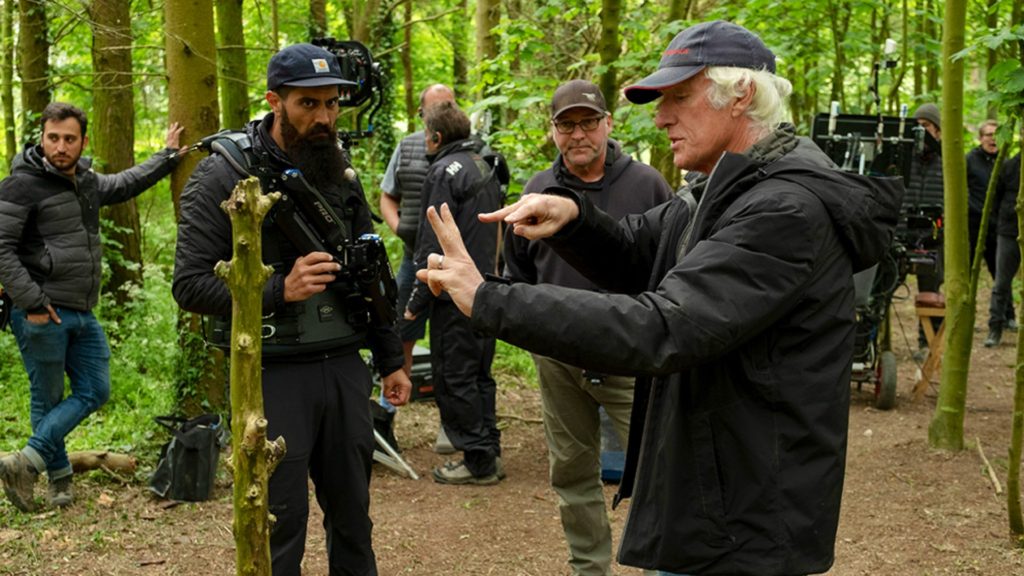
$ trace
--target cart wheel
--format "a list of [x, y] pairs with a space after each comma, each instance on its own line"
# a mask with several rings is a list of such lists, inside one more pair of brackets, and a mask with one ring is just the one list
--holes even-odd
[[894, 353], [890, 351], [883, 351], [880, 357], [878, 380], [876, 383], [876, 393], [875, 406], [880, 409], [884, 410], [888, 410], [894, 407], [896, 402], [897, 376], [897, 361]]

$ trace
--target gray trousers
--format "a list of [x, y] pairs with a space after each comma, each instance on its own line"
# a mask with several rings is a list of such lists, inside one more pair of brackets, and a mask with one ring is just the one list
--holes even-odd
[[1019, 248], [1016, 237], [1005, 235], [999, 235], [997, 240], [996, 261], [996, 273], [991, 296], [989, 315], [989, 329], [1000, 330], [1004, 328], [1007, 317], [1007, 312], [1012, 309], [1012, 281], [1018, 270], [1021, 259]]
[[533, 355], [539, 376], [545, 432], [549, 451], [549, 468], [551, 484], [558, 496], [560, 516], [570, 554], [569, 563], [575, 576], [611, 576], [612, 539], [600, 475], [601, 470], [600, 453], [601, 449], [599, 407], [603, 406], [623, 441], [627, 438], [634, 387], [633, 378], [602, 376], [597, 384], [579, 368], [539, 355]]

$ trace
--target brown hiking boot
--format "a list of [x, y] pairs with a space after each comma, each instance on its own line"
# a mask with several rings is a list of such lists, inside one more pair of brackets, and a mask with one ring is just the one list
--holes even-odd
[[34, 489], [38, 474], [26, 456], [19, 451], [0, 458], [0, 478], [3, 484], [5, 494], [14, 506], [24, 512], [30, 512], [35, 510]]
[[72, 504], [74, 498], [72, 481], [73, 477], [71, 474], [66, 476], [50, 481], [48, 485], [48, 503], [51, 508], [63, 508]]

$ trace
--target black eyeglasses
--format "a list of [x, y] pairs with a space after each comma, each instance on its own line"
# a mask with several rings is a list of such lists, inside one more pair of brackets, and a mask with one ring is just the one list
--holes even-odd
[[552, 120], [552, 124], [559, 133], [564, 134], [573, 134], [577, 125], [585, 132], [590, 132], [596, 129], [605, 116], [596, 116], [582, 119], [578, 121], [566, 120]]

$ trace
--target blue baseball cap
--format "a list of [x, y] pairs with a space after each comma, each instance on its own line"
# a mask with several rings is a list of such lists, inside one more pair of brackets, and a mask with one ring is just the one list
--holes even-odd
[[300, 43], [283, 48], [272, 57], [267, 67], [267, 90], [275, 90], [282, 86], [313, 87], [334, 85], [357, 87], [356, 83], [343, 78], [339, 64], [335, 55], [323, 48], [307, 43]]
[[717, 20], [692, 26], [678, 33], [663, 53], [657, 70], [637, 83], [624, 89], [624, 94], [630, 102], [641, 104], [650, 102], [661, 96], [662, 91], [689, 79], [709, 66], [738, 67], [775, 72], [775, 56], [758, 36], [741, 26], [725, 21]]

